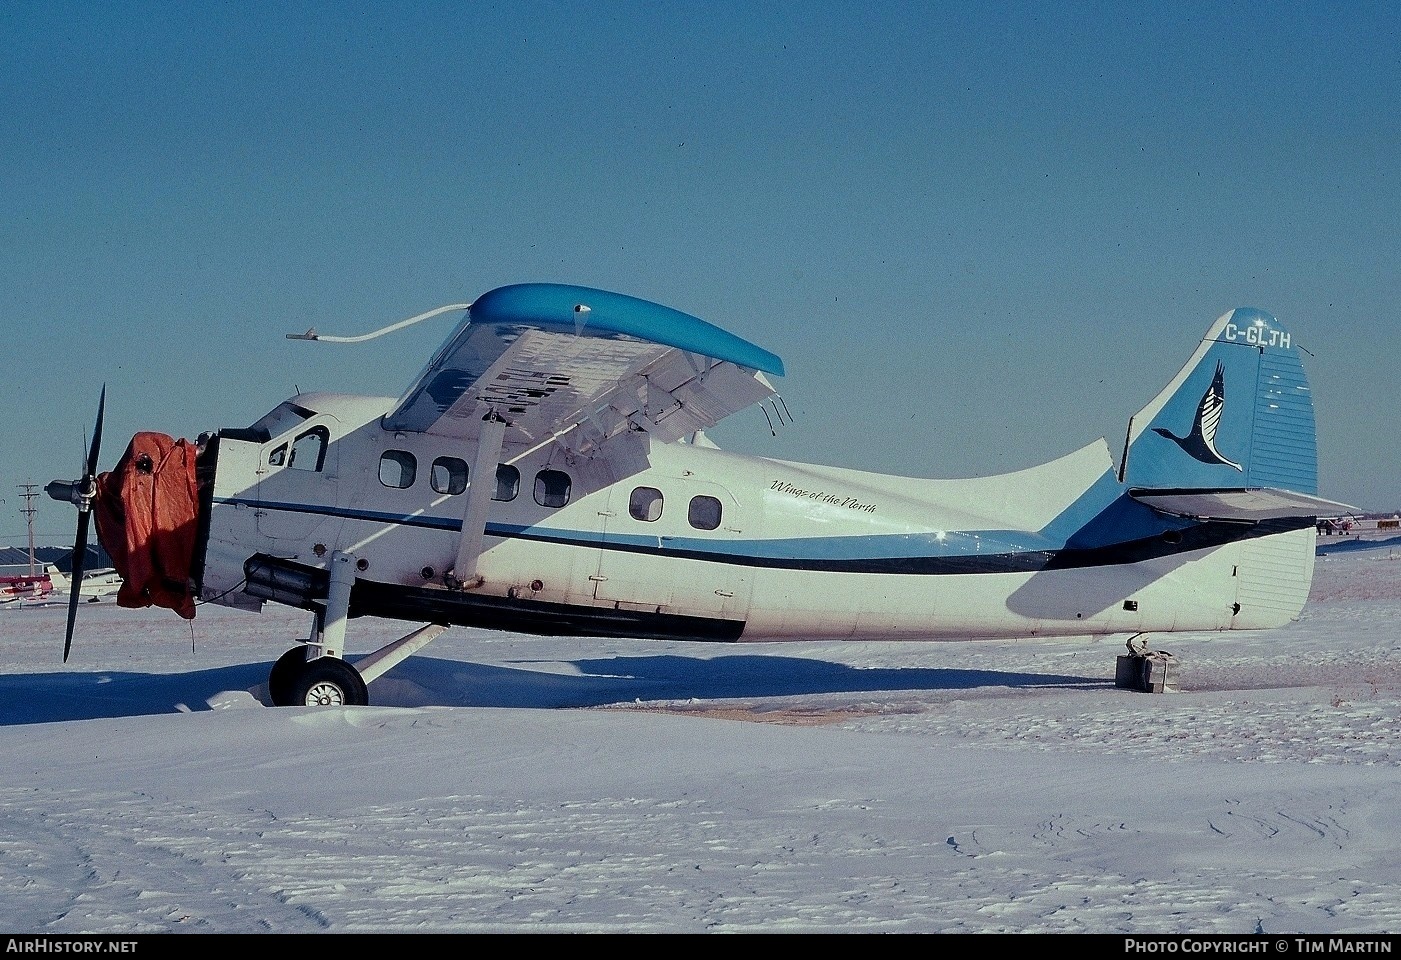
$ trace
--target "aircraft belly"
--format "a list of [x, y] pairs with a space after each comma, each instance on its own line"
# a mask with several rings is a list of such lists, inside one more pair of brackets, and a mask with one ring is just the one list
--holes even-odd
[[367, 615], [556, 636], [602, 636], [713, 642], [733, 642], [739, 639], [744, 622], [716, 617], [700, 617], [663, 611], [632, 609], [626, 604], [560, 603], [541, 600], [525, 592], [509, 591], [505, 596], [473, 590], [450, 590], [439, 587], [415, 587], [364, 580], [356, 582], [351, 599], [351, 615]]
[[755, 601], [744, 635], [745, 640], [862, 639], [941, 640], [988, 636], [1036, 635], [1041, 629], [1041, 620], [1007, 610], [1007, 596], [1028, 578], [1026, 574], [944, 575], [917, 575], [761, 570], [755, 586]]
[[1231, 628], [1237, 584], [1236, 575], [1239, 548], [1237, 543], [1183, 555], [1170, 569], [1163, 569], [1164, 561], [1134, 565], [1138, 568], [1157, 569], [1159, 577], [1135, 591], [1133, 598], [1138, 605], [1142, 630], [1163, 632], [1186, 630], [1218, 631]]
[[594, 550], [559, 544], [527, 543], [487, 536], [485, 547], [478, 562], [478, 570], [483, 582], [474, 590], [484, 594], [554, 603], [588, 603], [592, 601], [592, 583], [588, 575], [593, 570]]
[[778, 570], [760, 570], [755, 585], [755, 603], [744, 633], [745, 640], [816, 639], [874, 639], [930, 640], [999, 637], [1074, 636], [1178, 630], [1222, 630], [1231, 628], [1237, 587], [1236, 570], [1239, 547], [1229, 546], [1133, 564], [1006, 573], [917, 575]]

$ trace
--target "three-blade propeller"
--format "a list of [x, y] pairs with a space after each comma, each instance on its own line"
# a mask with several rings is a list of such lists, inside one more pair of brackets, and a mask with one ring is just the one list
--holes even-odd
[[70, 653], [86, 558], [89, 525], [97, 488], [97, 469], [102, 433], [105, 404], [105, 383], [100, 396], [93, 438], [88, 450], [82, 478], [76, 482], [55, 481], [47, 485], [46, 491], [52, 499], [70, 501], [78, 507], [78, 521], [73, 551], [66, 633], [63, 658], [65, 663]]

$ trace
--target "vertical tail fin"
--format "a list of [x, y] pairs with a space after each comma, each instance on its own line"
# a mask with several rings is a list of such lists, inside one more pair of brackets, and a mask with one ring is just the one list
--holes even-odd
[[60, 571], [54, 564], [48, 564], [45, 569], [53, 586], [53, 591], [65, 593], [68, 592], [70, 582], [67, 576]]
[[1278, 489], [1311, 496], [1317, 493], [1317, 457], [1313, 401], [1310, 387], [1293, 337], [1275, 317], [1254, 308], [1238, 308], [1223, 315], [1213, 324], [1184, 368], [1148, 405], [1131, 419], [1119, 479], [1133, 488], [1222, 490], [1246, 488]]
[[1216, 320], [1179, 374], [1130, 422], [1120, 474], [1130, 496], [1160, 512], [1204, 522], [1227, 521], [1245, 533], [1229, 549], [1230, 574], [1219, 582], [1232, 584], [1229, 625], [1233, 630], [1280, 626], [1297, 615], [1307, 599], [1313, 575], [1316, 518], [1352, 512], [1354, 508], [1317, 497], [1317, 453], [1313, 399], [1298, 351], [1289, 332], [1273, 316], [1252, 308], [1237, 308]]

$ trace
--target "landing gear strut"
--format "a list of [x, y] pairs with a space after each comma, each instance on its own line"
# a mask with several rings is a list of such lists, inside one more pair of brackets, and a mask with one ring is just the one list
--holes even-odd
[[355, 572], [354, 556], [338, 552], [333, 554], [329, 569], [330, 578], [325, 608], [315, 612], [312, 635], [305, 645], [288, 651], [275, 662], [268, 679], [270, 697], [276, 706], [311, 706], [324, 705], [363, 706], [369, 704], [366, 681], [356, 669], [341, 658], [351, 590]]
[[316, 611], [310, 639], [286, 652], [273, 664], [268, 677], [269, 694], [274, 706], [364, 706], [369, 704], [367, 685], [446, 631], [446, 625], [427, 624], [361, 658], [352, 665], [342, 658], [351, 591], [355, 576], [355, 557], [338, 551], [332, 558], [326, 608]]
[[1126, 644], [1129, 654], [1118, 656], [1115, 683], [1117, 687], [1151, 693], [1178, 692], [1177, 657], [1164, 651], [1155, 651], [1148, 648], [1146, 635], [1139, 633], [1129, 638]]

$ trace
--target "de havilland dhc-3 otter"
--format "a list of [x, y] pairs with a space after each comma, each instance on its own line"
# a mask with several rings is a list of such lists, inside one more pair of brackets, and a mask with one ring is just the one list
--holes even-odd
[[[270, 670], [267, 693], [275, 705], [368, 704], [368, 684], [454, 625], [554, 635], [746, 642], [821, 640], [937, 641], [1125, 634], [1129, 655], [1119, 657], [1120, 685], [1153, 690], [1151, 634], [1280, 628], [1299, 615], [1312, 583], [1317, 519], [1353, 511], [1318, 496], [1314, 406], [1298, 346], [1276, 317], [1255, 308], [1234, 308], [1212, 323], [1184, 367], [1130, 422], [1117, 463], [1104, 438], [1038, 467], [968, 479], [923, 479], [775, 459], [718, 449], [704, 432], [739, 409], [776, 402], [771, 378], [785, 374], [779, 356], [695, 316], [635, 297], [570, 284], [512, 284], [359, 337], [293, 334], [307, 340], [360, 341], [454, 309], [465, 315], [400, 398], [318, 392], [293, 395], [249, 427], [216, 429], [191, 442], [153, 431], [137, 433], [112, 471], [98, 473], [105, 386], [83, 478], [49, 483], [47, 494], [78, 507], [76, 562], [85, 554], [90, 519], [123, 579], [118, 604], [165, 607], [188, 619], [203, 602], [256, 611], [271, 602], [309, 611], [312, 628]], [[345, 656], [347, 631], [358, 617], [392, 618], [419, 625], [395, 642], [353, 660]], [[71, 649], [77, 603], [69, 607], [64, 660]]]

